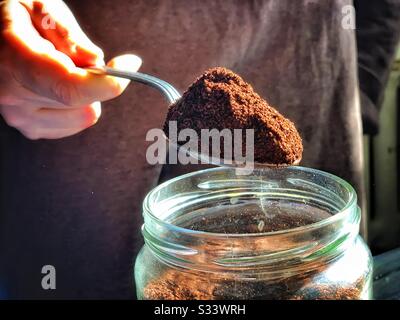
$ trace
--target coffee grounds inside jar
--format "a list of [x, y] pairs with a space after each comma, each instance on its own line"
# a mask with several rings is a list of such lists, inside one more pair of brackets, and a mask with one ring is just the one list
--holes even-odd
[[[200, 137], [201, 129], [216, 129], [220, 131], [224, 129], [254, 129], [254, 158], [256, 162], [280, 165], [289, 165], [296, 164], [301, 160], [303, 149], [301, 138], [293, 123], [282, 115], [255, 92], [250, 84], [246, 83], [242, 78], [230, 70], [221, 67], [217, 67], [208, 70], [194, 82], [177, 102], [170, 106], [164, 127], [165, 134], [169, 136], [169, 121], [177, 121], [178, 131], [189, 128], [195, 130]], [[221, 147], [220, 158], [224, 158], [224, 153]], [[202, 148], [199, 143], [199, 150]]]
[[273, 281], [245, 280], [235, 280], [214, 275], [205, 275], [190, 273], [185, 273], [171, 269], [165, 271], [161, 277], [149, 283], [144, 289], [143, 298], [149, 300], [357, 300], [362, 299], [365, 283], [365, 278], [361, 277], [354, 282], [346, 285], [329, 282], [318, 284], [313, 283], [313, 278], [324, 272], [324, 268], [322, 267], [300, 275], [278, 279]]
[[[160, 300], [244, 300], [250, 299], [273, 300], [330, 300], [347, 300], [362, 299], [367, 278], [362, 276], [346, 283], [338, 283], [324, 276], [330, 265], [320, 261], [312, 265], [309, 269], [292, 274], [283, 274], [279, 277], [272, 279], [260, 279], [256, 272], [247, 279], [235, 277], [228, 273], [210, 272], [176, 269], [172, 267], [165, 268], [158, 276], [150, 280], [144, 288], [143, 293], [143, 299]], [[261, 209], [261, 205], [256, 199], [254, 202], [238, 203], [232, 206], [227, 203], [220, 203], [213, 207], [196, 210], [189, 213], [187, 219], [179, 218], [168, 222], [188, 229], [207, 232], [228, 234], [271, 232], [285, 230], [304, 226], [321, 221], [331, 216], [331, 213], [319, 208], [300, 203], [280, 203], [275, 206], [272, 202], [267, 204], [269, 209], [266, 213]], [[275, 245], [268, 240], [263, 239], [252, 241], [245, 241], [246, 250], [257, 252], [261, 248], [273, 249]], [[210, 252], [223, 249], [223, 243], [220, 248], [216, 243], [209, 247], [203, 243], [193, 249]], [[238, 244], [234, 243], [237, 251]], [[281, 248], [281, 242], [277, 245]]]

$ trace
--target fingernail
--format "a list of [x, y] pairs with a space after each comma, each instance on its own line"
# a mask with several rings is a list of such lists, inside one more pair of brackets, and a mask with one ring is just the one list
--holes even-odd
[[113, 62], [114, 62], [114, 67], [116, 68], [133, 70], [134, 71], [138, 70], [142, 64], [142, 59], [138, 56], [131, 54], [125, 54], [127, 55], [122, 55], [115, 58]]

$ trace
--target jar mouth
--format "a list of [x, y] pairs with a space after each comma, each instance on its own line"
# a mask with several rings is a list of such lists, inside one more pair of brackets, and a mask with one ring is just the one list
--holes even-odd
[[[158, 198], [158, 194], [172, 185], [184, 180], [189, 180], [201, 175], [207, 177], [216, 174], [235, 170], [234, 168], [224, 167], [211, 168], [182, 175], [161, 184], [148, 193], [144, 200], [143, 204], [144, 216], [149, 218], [158, 225], [169, 230], [180, 233], [188, 233], [193, 236], [221, 239], [232, 238], [252, 238], [269, 237], [283, 235], [293, 235], [319, 229], [325, 226], [334, 224], [338, 221], [342, 220], [354, 212], [357, 205], [357, 196], [353, 187], [346, 181], [332, 174], [320, 170], [304, 167], [295, 166], [291, 167], [268, 169], [254, 169], [254, 173], [258, 176], [262, 175], [262, 172], [269, 171], [290, 171], [295, 175], [298, 173], [321, 177], [327, 180], [330, 180], [342, 188], [347, 197], [340, 208], [336, 208], [336, 212], [325, 218], [318, 221], [309, 223], [305, 225], [279, 230], [262, 232], [233, 233], [217, 232], [212, 232], [200, 230], [194, 230], [187, 227], [183, 227], [167, 221], [156, 214], [153, 205]], [[232, 181], [232, 185], [235, 185], [235, 181]]]
[[268, 169], [255, 169], [248, 175], [241, 174], [233, 168], [221, 167], [189, 173], [166, 182], [153, 189], [145, 198], [143, 206], [144, 223], [142, 231], [146, 244], [159, 259], [174, 266], [200, 270], [222, 270], [232, 272], [248, 270], [250, 276], [254, 268], [268, 272], [275, 269], [278, 264], [280, 272], [291, 272], [305, 267], [304, 260], [309, 264], [319, 263], [324, 259], [333, 259], [351, 245], [353, 239], [358, 235], [360, 218], [360, 212], [355, 191], [346, 181], [326, 172], [303, 167], [291, 167]]

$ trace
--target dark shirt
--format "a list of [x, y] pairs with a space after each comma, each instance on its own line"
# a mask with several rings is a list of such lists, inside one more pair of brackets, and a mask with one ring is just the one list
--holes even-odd
[[357, 28], [356, 32], [358, 51], [358, 68], [361, 97], [363, 128], [364, 133], [373, 135], [379, 132], [379, 111], [382, 103], [384, 91], [386, 86], [391, 67], [400, 38], [400, 0], [355, 0]]

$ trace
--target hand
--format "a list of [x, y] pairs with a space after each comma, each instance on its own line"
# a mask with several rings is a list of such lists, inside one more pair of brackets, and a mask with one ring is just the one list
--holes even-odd
[[[81, 29], [68, 7], [60, 0], [23, 1], [9, 0], [0, 3], [0, 113], [9, 126], [14, 127], [29, 139], [57, 139], [73, 135], [95, 124], [99, 119], [101, 112], [101, 102], [118, 97], [125, 89], [130, 81], [113, 77], [98, 75], [86, 72], [83, 67], [93, 65], [104, 65], [104, 56], [102, 50], [92, 43]], [[118, 68], [124, 68], [135, 71], [141, 66], [141, 59], [131, 54], [113, 58], [107, 65]]]

